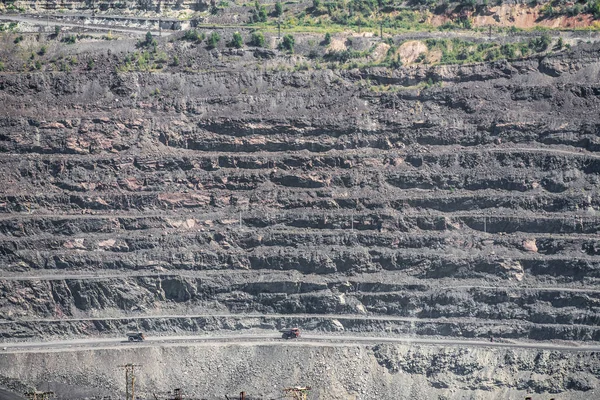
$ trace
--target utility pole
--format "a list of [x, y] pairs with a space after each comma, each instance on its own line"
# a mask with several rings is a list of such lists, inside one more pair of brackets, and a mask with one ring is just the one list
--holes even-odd
[[382, 27], [383, 23], [382, 4], [381, 0], [379, 0], [378, 3], [379, 3], [378, 6], [379, 21], [380, 27], [380, 39], [383, 40], [383, 31]]
[[278, 23], [278, 39], [281, 39], [281, 21], [279, 18]]
[[126, 395], [126, 400], [135, 400], [135, 379], [136, 381], [135, 372], [135, 367], [139, 367], [142, 365], [132, 364], [127, 364], [118, 366], [125, 369], [125, 373]]

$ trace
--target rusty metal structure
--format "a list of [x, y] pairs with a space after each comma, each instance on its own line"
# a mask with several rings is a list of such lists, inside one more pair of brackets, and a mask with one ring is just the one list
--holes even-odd
[[182, 400], [183, 398], [183, 391], [181, 388], [177, 388], [173, 390], [173, 397], [170, 399], [168, 400]]
[[[241, 391], [239, 395], [239, 400], [247, 400], [246, 393], [247, 392]], [[235, 400], [235, 399], [226, 395], [225, 394], [225, 398], [228, 400]]]
[[126, 364], [118, 367], [124, 368], [125, 372], [126, 390], [125, 389], [126, 395], [126, 400], [135, 400], [135, 379], [136, 381], [135, 372], [135, 368], [142, 366], [135, 364]]
[[295, 400], [306, 400], [308, 399], [308, 395], [311, 389], [311, 387], [289, 387], [291, 388], [287, 388], [283, 389], [284, 392], [287, 398]]
[[52, 397], [54, 397], [54, 392], [50, 391], [43, 392], [39, 391], [31, 391], [33, 392], [28, 392], [23, 394], [30, 400], [48, 400]]

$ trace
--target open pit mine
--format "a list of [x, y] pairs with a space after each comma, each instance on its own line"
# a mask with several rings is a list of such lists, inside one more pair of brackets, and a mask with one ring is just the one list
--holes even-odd
[[600, 399], [600, 37], [594, 3], [583, 5], [579, 15], [548, 13], [542, 4], [451, 4], [442, 10], [395, 2], [325, 2], [305, 0], [291, 3], [257, 2], [2, 2], [0, 9], [0, 400], [95, 399], [309, 399], [313, 400]]

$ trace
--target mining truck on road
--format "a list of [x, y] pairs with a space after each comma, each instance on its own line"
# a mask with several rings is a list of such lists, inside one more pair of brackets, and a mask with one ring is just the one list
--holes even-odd
[[145, 340], [145, 337], [143, 333], [139, 332], [134, 332], [132, 333], [127, 333], [128, 340], [131, 342], [140, 342]]
[[296, 339], [300, 337], [300, 329], [298, 328], [291, 328], [289, 329], [281, 330], [283, 339]]

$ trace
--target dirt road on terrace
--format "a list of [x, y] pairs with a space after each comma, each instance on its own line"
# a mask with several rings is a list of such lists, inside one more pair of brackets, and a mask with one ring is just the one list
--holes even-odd
[[[66, 27], [83, 28], [91, 30], [106, 31], [119, 32], [140, 35], [146, 34], [149, 30], [138, 28], [130, 28], [114, 26], [107, 26], [92, 24], [86, 24], [52, 20], [48, 20], [42, 15], [38, 18], [18, 16], [19, 15], [5, 15], [0, 17], [0, 21], [11, 21], [27, 23], [37, 25], [57, 26]], [[162, 31], [154, 30], [150, 30], [151, 33], [156, 36], [160, 35], [165, 36], [175, 33], [167, 30]]]
[[494, 342], [471, 340], [447, 339], [412, 337], [390, 337], [335, 335], [303, 335], [299, 340], [283, 340], [276, 334], [246, 334], [243, 335], [148, 337], [143, 343], [132, 343], [120, 338], [107, 338], [18, 343], [7, 343], [3, 345], [2, 352], [7, 353], [32, 352], [54, 352], [89, 349], [103, 349], [133, 347], [173, 346], [237, 344], [244, 345], [264, 345], [325, 346], [340, 346], [362, 344], [375, 344], [386, 343], [446, 346], [512, 348], [584, 352], [591, 352], [600, 351], [600, 345], [569, 345], [548, 343], [508, 342]]

